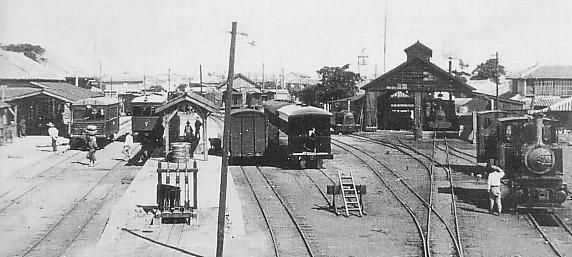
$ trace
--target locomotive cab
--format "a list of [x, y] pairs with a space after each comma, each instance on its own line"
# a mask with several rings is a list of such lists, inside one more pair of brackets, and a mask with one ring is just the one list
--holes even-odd
[[505, 177], [509, 182], [509, 199], [517, 205], [530, 208], [535, 207], [558, 207], [566, 200], [568, 191], [566, 183], [562, 180], [563, 174], [563, 161], [562, 150], [556, 143], [555, 121], [543, 118], [539, 115], [535, 115], [534, 119], [529, 116], [499, 118], [497, 137], [497, 163], [504, 168], [506, 173]]

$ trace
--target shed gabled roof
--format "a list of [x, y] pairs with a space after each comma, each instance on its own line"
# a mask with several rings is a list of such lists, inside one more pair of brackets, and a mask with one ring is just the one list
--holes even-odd
[[166, 110], [182, 102], [189, 102], [193, 105], [202, 109], [207, 113], [217, 112], [218, 110], [217, 106], [211, 101], [193, 92], [184, 92], [186, 93], [173, 99], [172, 99], [160, 107], [156, 108], [155, 112], [158, 113]]
[[442, 76], [453, 81], [456, 85], [460, 87], [461, 91], [469, 91], [471, 92], [476, 89], [474, 88], [458, 78], [445, 71], [436, 65], [420, 57], [416, 56], [416, 57], [411, 58], [400, 65], [389, 71], [362, 87], [363, 90], [368, 90], [375, 87], [380, 86], [384, 80], [389, 79], [397, 74], [415, 62], [420, 62], [427, 65], [428, 69], [438, 75]]
[[541, 110], [544, 112], [551, 111], [557, 111], [572, 112], [572, 97], [568, 97], [570, 98], [565, 98], [565, 99], [561, 101], [551, 105]]
[[[234, 79], [233, 80], [240, 78], [244, 80], [248, 83], [253, 85], [255, 87], [260, 89], [260, 86], [255, 82], [241, 73], [239, 73], [234, 75]], [[226, 80], [222, 82], [216, 87], [219, 89], [224, 86], [227, 85], [228, 81], [229, 80]]]
[[72, 85], [68, 83], [62, 82], [31, 82], [31, 84], [42, 88], [44, 94], [57, 98], [66, 102], [74, 102], [81, 99], [89, 98], [94, 97], [103, 96], [102, 94], [86, 89]]

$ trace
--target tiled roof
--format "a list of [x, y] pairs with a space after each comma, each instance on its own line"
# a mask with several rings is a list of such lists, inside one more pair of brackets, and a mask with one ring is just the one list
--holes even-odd
[[520, 78], [525, 79], [572, 79], [572, 66], [566, 65], [535, 65], [521, 72], [515, 73], [507, 77], [512, 79], [516, 79]]
[[21, 53], [12, 52], [0, 50], [0, 79], [11, 80], [58, 80], [65, 81], [64, 77], [57, 74], [49, 69], [27, 57]]
[[566, 98], [562, 98], [558, 96], [535, 96], [534, 99], [534, 106], [539, 107], [545, 107], [553, 105], [558, 103], [562, 101], [568, 99]]
[[67, 102], [74, 102], [78, 100], [88, 98], [102, 96], [102, 94], [94, 92], [90, 90], [78, 87], [67, 83], [61, 82], [32, 82], [32, 84], [42, 87], [45, 94], [50, 94]]
[[543, 109], [543, 111], [561, 111], [572, 112], [572, 97], [568, 97], [570, 98], [565, 98], [565, 99], [557, 103], [547, 107], [548, 108]]

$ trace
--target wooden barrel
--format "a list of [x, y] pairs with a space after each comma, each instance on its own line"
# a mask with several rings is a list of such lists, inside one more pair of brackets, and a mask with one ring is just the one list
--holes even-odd
[[190, 152], [191, 144], [187, 142], [177, 142], [171, 144], [171, 158], [173, 162], [183, 162], [187, 161], [192, 158], [191, 157]]

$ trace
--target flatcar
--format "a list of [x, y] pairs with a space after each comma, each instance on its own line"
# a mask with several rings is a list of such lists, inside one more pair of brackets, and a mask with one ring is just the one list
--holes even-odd
[[82, 99], [71, 104], [71, 116], [70, 148], [73, 149], [83, 148], [87, 147], [87, 140], [86, 131], [88, 126], [95, 126], [96, 130], [95, 134], [97, 141], [99, 147], [103, 147], [114, 139], [119, 130], [119, 102], [116, 98], [102, 97], [96, 97], [92, 98]]
[[[286, 154], [289, 160], [296, 162], [300, 168], [313, 167], [321, 166], [322, 159], [332, 159], [330, 129], [332, 128], [331, 119], [332, 114], [322, 109], [311, 106], [298, 104], [288, 101], [272, 100], [264, 103], [264, 111], [269, 123], [269, 131], [273, 126], [285, 135], [287, 140], [287, 150]], [[280, 137], [276, 141], [276, 137], [272, 136], [273, 132], [269, 132], [269, 136], [270, 140], [269, 144], [280, 145]]]
[[343, 110], [344, 111], [334, 112], [332, 116], [333, 120], [334, 128], [334, 133], [340, 133], [344, 134], [353, 133], [359, 131], [359, 125], [355, 123], [355, 119], [353, 114], [351, 111]]
[[265, 155], [268, 143], [268, 138], [266, 117], [263, 112], [259, 110], [242, 108], [243, 109], [235, 109], [231, 111], [231, 124], [232, 124], [230, 132], [230, 162], [233, 163], [253, 161], [260, 160]]
[[134, 133], [136, 141], [140, 142], [151, 141], [156, 141], [163, 137], [163, 129], [161, 115], [155, 112], [156, 108], [162, 105], [166, 102], [166, 98], [164, 96], [156, 94], [150, 94], [141, 96], [131, 99], [132, 115], [132, 132]]
[[478, 122], [484, 122], [484, 124], [479, 124], [477, 133], [488, 134], [477, 141], [477, 162], [493, 163], [504, 169], [505, 173], [503, 188], [503, 200], [512, 208], [545, 208], [549, 209], [561, 207], [562, 203], [567, 199], [569, 192], [566, 184], [563, 179], [564, 174], [562, 149], [557, 143], [557, 139], [555, 126], [557, 121], [545, 118], [541, 114], [527, 115], [515, 115], [503, 112], [493, 112], [478, 118]]

